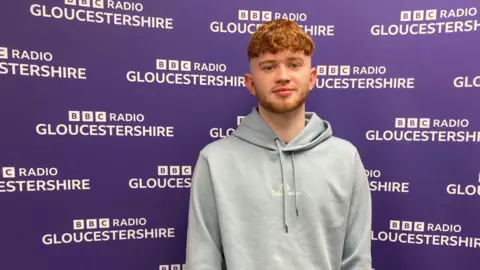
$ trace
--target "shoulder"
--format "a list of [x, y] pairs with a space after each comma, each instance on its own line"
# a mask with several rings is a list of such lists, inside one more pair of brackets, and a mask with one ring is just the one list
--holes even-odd
[[333, 136], [323, 143], [322, 153], [326, 155], [330, 162], [330, 164], [334, 164], [343, 170], [349, 171], [351, 169], [357, 166], [362, 162], [360, 156], [358, 148], [352, 142], [345, 139]]
[[342, 156], [353, 156], [358, 155], [358, 150], [356, 146], [351, 142], [345, 139], [334, 136], [332, 136], [325, 142], [325, 146], [329, 148], [332, 152]]
[[239, 139], [233, 136], [229, 136], [209, 143], [202, 148], [200, 152], [200, 155], [206, 159], [213, 158], [219, 156], [223, 156], [226, 154], [234, 152], [239, 146]]

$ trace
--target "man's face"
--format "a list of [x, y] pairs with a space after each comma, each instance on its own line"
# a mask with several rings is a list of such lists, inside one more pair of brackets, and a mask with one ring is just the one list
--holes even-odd
[[313, 88], [315, 84], [317, 72], [315, 68], [311, 68], [311, 57], [306, 55], [302, 52], [294, 52], [286, 50], [275, 54], [269, 53], [265, 53], [256, 58], [251, 59], [250, 64], [251, 74], [245, 74], [245, 82], [249, 90], [257, 99], [260, 105], [266, 110], [273, 113], [286, 113], [294, 111], [303, 105], [309, 93]]

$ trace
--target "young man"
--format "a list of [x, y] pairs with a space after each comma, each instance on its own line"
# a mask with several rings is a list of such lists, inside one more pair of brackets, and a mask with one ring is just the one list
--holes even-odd
[[208, 145], [200, 152], [192, 180], [187, 241], [186, 269], [191, 270], [270, 270], [371, 270], [371, 198], [366, 174], [356, 148], [348, 142], [333, 136], [330, 124], [311, 112], [305, 112], [305, 100], [315, 84], [317, 73], [311, 62], [314, 45], [311, 38], [294, 22], [286, 20], [275, 20], [260, 26], [252, 36], [248, 48], [251, 74], [245, 74], [245, 82], [251, 94], [255, 96], [259, 104], [245, 117], [232, 136], [219, 140]]

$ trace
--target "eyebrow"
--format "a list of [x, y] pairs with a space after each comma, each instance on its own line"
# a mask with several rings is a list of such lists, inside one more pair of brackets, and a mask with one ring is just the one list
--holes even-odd
[[290, 57], [286, 59], [289, 60], [298, 60], [302, 62], [303, 62], [303, 58], [299, 57]]
[[[277, 61], [273, 60], [266, 60], [259, 62], [259, 64], [257, 65], [262, 66], [260, 65], [271, 63], [269, 64], [274, 63]], [[297, 60], [303, 63], [303, 59], [299, 57], [288, 57], [287, 59], [288, 61]]]
[[258, 63], [259, 66], [266, 64], [271, 64], [276, 62], [273, 60], [265, 60]]

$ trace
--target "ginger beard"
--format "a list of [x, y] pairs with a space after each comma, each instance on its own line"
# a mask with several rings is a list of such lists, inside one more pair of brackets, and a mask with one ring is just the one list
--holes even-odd
[[271, 89], [267, 90], [260, 89], [257, 87], [255, 87], [255, 96], [260, 106], [266, 110], [272, 113], [287, 113], [292, 112], [296, 110], [302, 106], [305, 102], [310, 92], [309, 86], [308, 76], [305, 80], [305, 85], [299, 86], [294, 86], [292, 92], [287, 96], [281, 96], [274, 92], [274, 90], [282, 87], [291, 88], [293, 86], [285, 85], [279, 85]]

